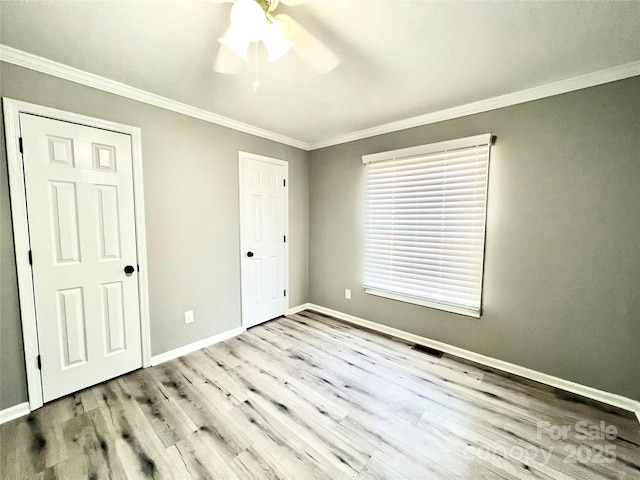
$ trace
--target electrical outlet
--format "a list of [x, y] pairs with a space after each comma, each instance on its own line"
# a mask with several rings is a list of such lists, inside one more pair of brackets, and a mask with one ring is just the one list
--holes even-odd
[[184, 315], [185, 324], [193, 323], [194, 321], [194, 314], [193, 310], [188, 310], [190, 311], [186, 311]]
[[345, 298], [347, 299], [351, 299], [351, 290], [349, 289], [345, 289]]

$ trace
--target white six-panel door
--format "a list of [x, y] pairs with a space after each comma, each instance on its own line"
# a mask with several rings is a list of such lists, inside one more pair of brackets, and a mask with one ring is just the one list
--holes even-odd
[[240, 153], [241, 197], [240, 201], [241, 213], [241, 266], [242, 288], [242, 324], [247, 328], [284, 314], [286, 309], [286, 256], [286, 190], [287, 164], [281, 161], [244, 153]]
[[[29, 232], [33, 261], [32, 269], [43, 394], [45, 402], [117, 376], [142, 366], [137, 270], [131, 142], [128, 135], [22, 113], [20, 117]], [[132, 266], [134, 271], [125, 274], [125, 266]]]

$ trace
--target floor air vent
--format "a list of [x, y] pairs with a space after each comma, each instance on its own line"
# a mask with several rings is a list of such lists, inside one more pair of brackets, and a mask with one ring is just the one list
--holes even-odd
[[428, 354], [429, 355], [435, 357], [440, 358], [443, 356], [443, 352], [423, 345], [415, 344], [412, 348], [417, 351]]

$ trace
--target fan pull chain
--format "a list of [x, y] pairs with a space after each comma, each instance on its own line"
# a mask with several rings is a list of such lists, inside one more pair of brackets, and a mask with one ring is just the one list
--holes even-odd
[[254, 42], [254, 51], [255, 69], [255, 73], [253, 85], [253, 90], [256, 91], [259, 89], [261, 83], [258, 77], [258, 59], [257, 42]]

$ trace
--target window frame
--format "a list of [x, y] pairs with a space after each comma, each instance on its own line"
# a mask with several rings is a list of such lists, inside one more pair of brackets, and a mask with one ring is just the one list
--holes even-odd
[[[451, 302], [427, 296], [418, 296], [400, 291], [403, 287], [396, 287], [391, 289], [368, 285], [367, 282], [376, 283], [368, 279], [366, 270], [376, 262], [369, 263], [366, 253], [364, 261], [365, 268], [364, 277], [364, 287], [365, 293], [381, 297], [477, 318], [482, 315], [482, 303], [483, 296], [487, 211], [491, 147], [495, 138], [490, 134], [483, 134], [474, 136], [439, 142], [362, 156], [363, 163], [367, 168], [366, 178], [367, 182], [367, 190], [365, 204], [365, 215], [367, 219], [370, 212], [369, 193], [370, 165], [374, 163], [385, 162], [390, 164], [396, 162], [463, 149], [468, 149], [482, 147], [487, 149], [486, 158], [486, 176], [484, 180], [483, 223], [482, 225], [481, 243], [476, 252], [480, 254], [479, 272], [479, 283], [475, 284], [479, 291], [479, 302], [477, 307]], [[365, 249], [369, 244], [369, 238], [368, 223], [365, 223]], [[430, 160], [426, 158], [423, 166], [427, 165]], [[393, 200], [389, 200], [389, 206], [393, 206]], [[389, 252], [393, 253], [393, 247], [390, 247]]]

